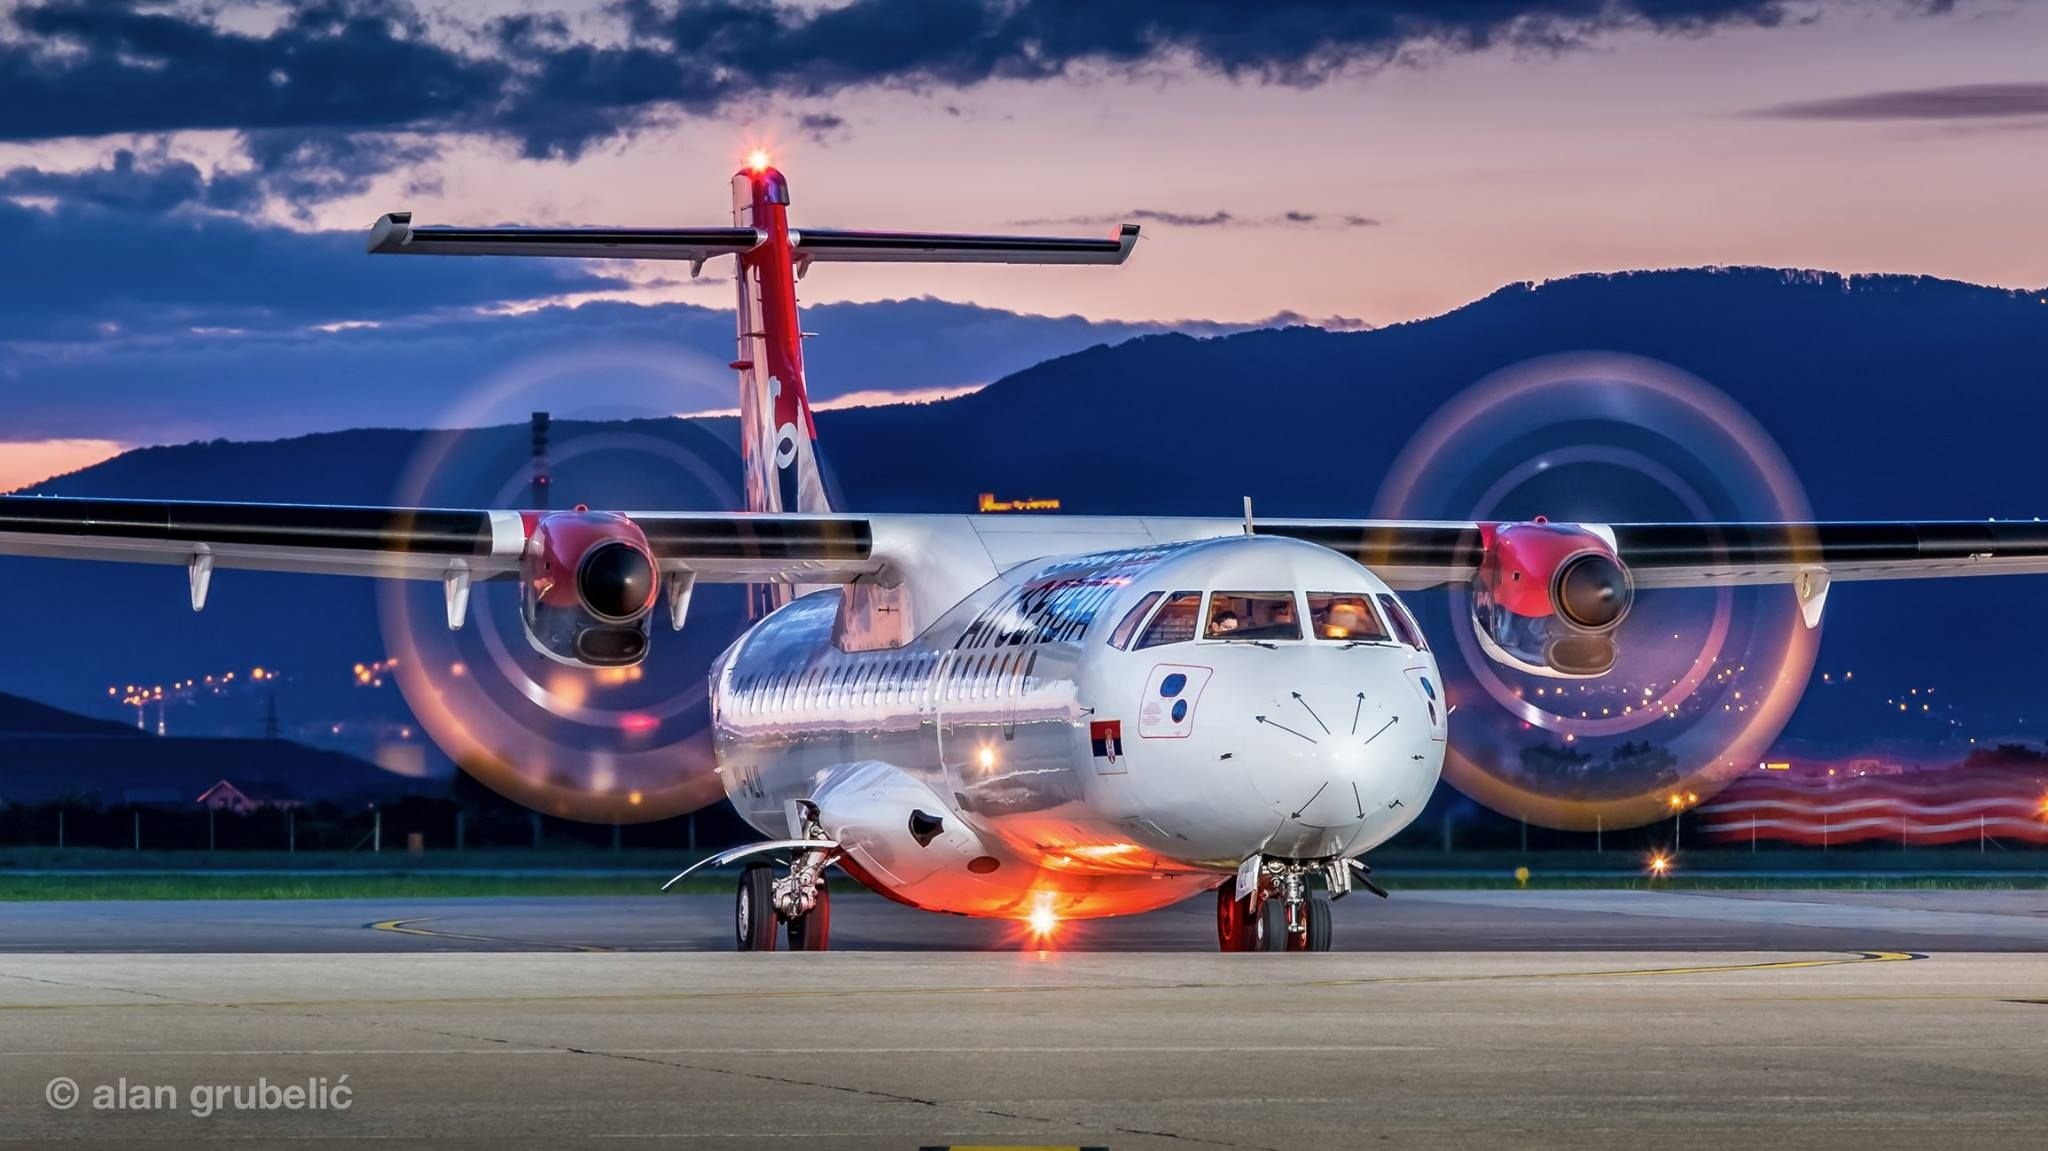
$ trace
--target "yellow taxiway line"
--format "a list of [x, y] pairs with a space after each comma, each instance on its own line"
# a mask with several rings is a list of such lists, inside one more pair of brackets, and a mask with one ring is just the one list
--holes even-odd
[[577, 952], [611, 952], [616, 949], [593, 945], [485, 936], [441, 931], [417, 926], [432, 921], [433, 917], [412, 918], [378, 921], [367, 925], [374, 930], [431, 938], [565, 950]]

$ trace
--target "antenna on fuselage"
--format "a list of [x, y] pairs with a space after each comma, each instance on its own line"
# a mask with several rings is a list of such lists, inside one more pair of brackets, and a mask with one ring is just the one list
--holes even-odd
[[1244, 533], [1248, 535], [1255, 535], [1252, 498], [1246, 495], [1243, 499]]

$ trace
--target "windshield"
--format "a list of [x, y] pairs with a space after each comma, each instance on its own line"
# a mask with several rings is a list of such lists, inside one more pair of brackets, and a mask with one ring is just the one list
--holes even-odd
[[1140, 649], [1188, 641], [1194, 638], [1201, 593], [1192, 591], [1180, 591], [1173, 594], [1160, 609], [1146, 629], [1138, 645]]
[[1219, 592], [1212, 593], [1204, 638], [1214, 640], [1297, 640], [1302, 637], [1293, 593], [1282, 591], [1260, 592]]
[[1388, 631], [1373, 609], [1369, 595], [1309, 592], [1308, 601], [1312, 631], [1317, 639], [1358, 642], [1386, 641], [1390, 638]]
[[1430, 650], [1420, 631], [1402, 604], [1393, 595], [1382, 593], [1378, 597], [1387, 617], [1402, 643], [1423, 651]]
[[1161, 597], [1162, 593], [1155, 591], [1144, 596], [1126, 615], [1116, 627], [1109, 641], [1112, 646], [1120, 650], [1129, 650], [1131, 641], [1139, 625]]

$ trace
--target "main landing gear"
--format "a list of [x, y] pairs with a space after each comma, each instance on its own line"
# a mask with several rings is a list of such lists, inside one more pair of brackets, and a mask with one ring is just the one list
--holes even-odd
[[828, 950], [831, 915], [829, 891], [821, 876], [810, 883], [808, 893], [799, 890], [791, 877], [777, 877], [775, 865], [764, 863], [749, 864], [740, 875], [735, 904], [735, 934], [738, 951], [774, 951], [781, 929], [786, 925], [790, 951], [819, 951]]
[[780, 929], [786, 925], [790, 951], [819, 951], [828, 950], [831, 914], [829, 893], [824, 874], [836, 854], [835, 844], [821, 843], [818, 847], [801, 851], [789, 862], [786, 874], [777, 874], [778, 866], [764, 862], [749, 863], [741, 873], [735, 900], [735, 935], [738, 951], [771, 951], [776, 948]]
[[[1321, 862], [1266, 860], [1257, 865], [1257, 883], [1248, 898], [1238, 898], [1235, 877], [1216, 889], [1219, 945], [1222, 951], [1329, 951], [1332, 943], [1332, 901], [1349, 893], [1352, 885], [1351, 861], [1338, 859]], [[1312, 892], [1307, 888], [1310, 874], [1321, 872], [1328, 890]], [[1367, 879], [1367, 886], [1378, 894], [1385, 894]]]

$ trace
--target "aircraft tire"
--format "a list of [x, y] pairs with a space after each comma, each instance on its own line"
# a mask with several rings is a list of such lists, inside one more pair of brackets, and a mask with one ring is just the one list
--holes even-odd
[[821, 881], [818, 886], [815, 903], [812, 909], [788, 922], [789, 948], [793, 951], [828, 951], [831, 914], [829, 891]]
[[1289, 933], [1287, 929], [1286, 902], [1282, 899], [1267, 898], [1261, 904], [1255, 915], [1255, 935], [1250, 950], [1267, 951], [1283, 951], [1289, 949]]
[[775, 949], [779, 925], [773, 906], [773, 867], [764, 863], [754, 863], [744, 868], [739, 879], [735, 905], [735, 925], [737, 949], [743, 951], [771, 951]]
[[1331, 950], [1333, 929], [1332, 903], [1326, 893], [1313, 893], [1307, 905], [1308, 920], [1307, 924], [1308, 930], [1305, 950], [1313, 952], [1326, 952]]
[[1235, 952], [1252, 950], [1250, 937], [1252, 933], [1251, 917], [1246, 914], [1246, 901], [1237, 898], [1235, 894], [1235, 879], [1227, 881], [1216, 889], [1217, 899], [1217, 922], [1220, 951]]

